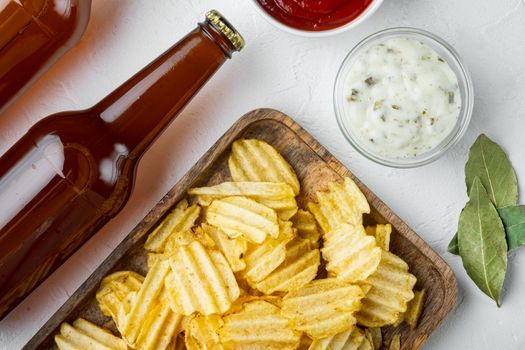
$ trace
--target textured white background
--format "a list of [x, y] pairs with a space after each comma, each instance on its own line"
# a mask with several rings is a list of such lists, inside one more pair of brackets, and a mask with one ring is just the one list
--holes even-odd
[[[458, 278], [460, 293], [457, 308], [426, 344], [425, 349], [525, 349], [525, 252], [519, 251], [511, 254], [501, 310], [479, 291], [467, 277], [459, 259], [446, 252], [447, 243], [455, 230], [458, 214], [466, 200], [463, 170], [468, 148], [478, 134], [484, 131], [507, 150], [521, 180], [521, 188], [525, 189], [525, 44], [525, 0], [387, 0], [374, 16], [356, 29], [334, 37], [315, 39], [298, 37], [279, 31], [264, 21], [254, 10], [248, 0], [133, 0], [94, 0], [91, 21], [81, 42], [0, 116], [0, 155], [41, 118], [57, 111], [83, 109], [94, 104], [192, 29], [210, 7], [220, 9], [244, 35], [247, 42], [245, 50], [228, 62], [146, 154], [140, 165], [135, 190], [126, 208], [0, 324], [0, 349], [19, 349], [78, 287], [152, 207], [239, 116], [257, 107], [272, 107], [283, 111], [293, 117], [347, 166], [412, 227], [451, 265]], [[346, 143], [336, 124], [332, 104], [332, 87], [338, 67], [347, 52], [363, 37], [381, 29], [400, 25], [424, 28], [441, 36], [453, 45], [463, 58], [473, 77], [476, 95], [473, 119], [467, 134], [457, 146], [441, 159], [425, 167], [409, 170], [394, 170], [377, 165], [363, 158]]]

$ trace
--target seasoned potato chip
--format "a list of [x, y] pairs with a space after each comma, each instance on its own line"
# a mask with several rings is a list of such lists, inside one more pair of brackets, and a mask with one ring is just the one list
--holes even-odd
[[320, 339], [340, 333], [353, 328], [356, 322], [354, 314], [360, 307], [362, 299], [364, 295], [360, 287], [346, 283], [334, 278], [326, 278], [312, 281], [298, 290], [290, 292], [283, 298], [282, 313], [286, 318], [290, 319], [291, 324], [294, 329], [304, 332], [313, 339]]
[[328, 191], [324, 192], [316, 192], [318, 203], [308, 202], [308, 208], [313, 215], [324, 232], [327, 233], [341, 224], [346, 223], [357, 225], [362, 224], [362, 215], [371, 211], [365, 197], [351, 178], [345, 178], [343, 183], [332, 182], [328, 184]]
[[291, 186], [286, 183], [262, 182], [226, 182], [210, 187], [193, 188], [187, 192], [192, 195], [197, 195], [199, 204], [205, 206], [209, 206], [213, 200], [220, 199], [232, 196], [240, 196], [252, 199], [272, 209], [274, 209], [282, 220], [286, 220], [293, 216], [298, 210], [294, 192]]
[[354, 327], [346, 331], [327, 338], [325, 338], [313, 341], [309, 349], [310, 350], [374, 350], [370, 341], [366, 337], [364, 332], [360, 329], [356, 327]]
[[239, 182], [251, 181], [254, 182], [281, 182], [288, 183], [292, 188], [296, 196], [300, 191], [300, 186], [298, 178], [290, 164], [270, 145], [263, 141], [255, 139], [242, 139], [234, 142], [232, 146], [232, 151], [228, 162], [231, 175], [234, 181]]
[[160, 259], [152, 267], [147, 274], [142, 285], [137, 294], [130, 311], [122, 328], [121, 333], [130, 345], [134, 345], [135, 344], [142, 325], [145, 321], [148, 313], [160, 301], [160, 297], [164, 288], [164, 280], [169, 271], [169, 265], [166, 260]]
[[136, 342], [135, 349], [140, 350], [163, 350], [173, 348], [177, 339], [177, 335], [182, 331], [181, 324], [183, 316], [174, 313], [165, 300], [155, 305], [152, 309], [148, 311], [140, 327], [140, 331]]
[[372, 345], [372, 349], [379, 350], [380, 350], [381, 347], [383, 342], [381, 328], [376, 327], [372, 327], [370, 328], [365, 328], [365, 335]]
[[206, 219], [208, 223], [218, 228], [232, 238], [242, 237], [254, 243], [262, 243], [267, 235], [277, 239], [279, 232], [279, 223], [275, 211], [253, 200], [242, 197], [228, 197], [223, 199], [213, 201], [209, 207], [206, 214]]
[[366, 232], [367, 234], [375, 237], [377, 246], [384, 250], [389, 251], [390, 239], [391, 234], [392, 230], [392, 226], [389, 224], [378, 224], [375, 226], [366, 226]]
[[169, 258], [171, 270], [166, 279], [166, 288], [171, 302], [170, 306], [176, 312], [185, 315], [190, 315], [195, 312], [199, 312], [204, 315], [221, 314], [227, 311], [231, 305], [240, 295], [240, 291], [234, 275], [224, 256], [219, 251], [206, 249], [200, 242], [195, 241], [189, 245], [181, 247]]
[[294, 228], [296, 228], [298, 232], [299, 237], [309, 240], [314, 248], [317, 248], [319, 244], [320, 233], [317, 227], [316, 221], [313, 215], [309, 212], [301, 209], [293, 216], [291, 220], [293, 224]]
[[127, 344], [121, 339], [115, 336], [109, 331], [81, 318], [75, 320], [72, 326], [66, 323], [62, 323], [60, 327], [60, 334], [55, 335], [55, 342], [60, 350], [127, 350], [128, 348]]
[[297, 289], [314, 279], [317, 273], [320, 262], [320, 253], [318, 249], [312, 249], [308, 240], [304, 240], [299, 238], [296, 238], [286, 245], [285, 260], [265, 278], [259, 282], [253, 285], [254, 288], [266, 294], [271, 294], [275, 292], [285, 292]]
[[177, 204], [175, 208], [157, 227], [148, 237], [144, 246], [146, 250], [161, 253], [164, 251], [164, 247], [169, 238], [174, 235], [181, 234], [186, 234], [194, 225], [200, 213], [200, 207], [196, 205], [188, 206], [188, 202], [186, 200], [182, 200]]
[[326, 269], [340, 279], [346, 282], [355, 283], [366, 280], [366, 278], [376, 271], [381, 259], [381, 249], [377, 247], [374, 237], [367, 235], [362, 225], [356, 225], [342, 224], [338, 228], [334, 229], [323, 235], [324, 245], [321, 250], [323, 257], [327, 262]]
[[218, 331], [220, 327], [222, 327], [224, 323], [221, 316], [215, 315], [205, 316], [199, 315], [191, 318], [186, 327], [185, 342], [187, 350], [223, 350], [224, 348], [220, 342]]
[[240, 237], [233, 239], [228, 237], [226, 234], [215, 227], [205, 223], [204, 223], [196, 230], [202, 230], [206, 236], [212, 239], [216, 248], [223, 253], [234, 272], [240, 271], [245, 269], [246, 265], [244, 258], [246, 254], [248, 244], [244, 238]]
[[417, 278], [408, 272], [408, 265], [399, 257], [389, 252], [381, 250], [381, 261], [376, 272], [367, 278], [366, 283], [372, 287], [362, 301], [362, 306], [357, 315], [358, 324], [368, 327], [379, 327], [394, 324], [401, 314], [406, 311], [407, 303], [415, 296], [412, 290]]
[[256, 300], [244, 304], [242, 310], [229, 314], [224, 317], [224, 326], [219, 329], [220, 340], [226, 349], [230, 349], [249, 350], [253, 349], [276, 350], [296, 349], [300, 344], [301, 332], [292, 330], [287, 319], [282, 316], [279, 308], [271, 303], [261, 300]]
[[406, 312], [405, 312], [403, 317], [405, 322], [414, 330], [417, 326], [418, 322], [421, 315], [426, 298], [426, 289], [422, 289], [421, 291], [414, 291], [414, 298], [408, 303]]

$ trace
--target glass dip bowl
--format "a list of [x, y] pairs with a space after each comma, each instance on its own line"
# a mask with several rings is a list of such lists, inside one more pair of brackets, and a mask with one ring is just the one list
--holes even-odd
[[[382, 165], [399, 168], [410, 168], [427, 164], [437, 159], [458, 142], [465, 132], [471, 119], [474, 98], [473, 85], [469, 74], [456, 51], [442, 39], [433, 34], [420, 29], [399, 27], [383, 30], [369, 36], [356, 45], [347, 55], [338, 72], [334, 88], [334, 105], [337, 122], [343, 134], [350, 144], [364, 156]], [[347, 99], [348, 91], [346, 85], [353, 66], [357, 59], [371, 47], [393, 38], [400, 38], [416, 40], [426, 45], [435, 51], [449, 66], [457, 78], [461, 103], [459, 114], [455, 125], [438, 145], [415, 156], [405, 157], [388, 157], [377, 153], [362, 141], [353, 129], [349, 117], [351, 113]]]

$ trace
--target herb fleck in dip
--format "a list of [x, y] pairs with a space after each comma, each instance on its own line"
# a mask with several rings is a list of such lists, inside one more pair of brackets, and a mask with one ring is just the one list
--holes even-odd
[[404, 38], [396, 38], [384, 41], [372, 47], [358, 57], [349, 72], [345, 86], [348, 106], [348, 118], [357, 138], [374, 153], [388, 158], [403, 158], [414, 157], [432, 149], [441, 143], [452, 131], [458, 119], [462, 103], [460, 95], [457, 77], [448, 64], [431, 48], [420, 41]]

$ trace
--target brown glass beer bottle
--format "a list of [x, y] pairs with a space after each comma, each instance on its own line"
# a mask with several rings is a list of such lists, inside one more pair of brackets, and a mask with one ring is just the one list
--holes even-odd
[[27, 134], [0, 158], [0, 274], [0, 319], [12, 309], [33, 289], [60, 265], [91, 236], [120, 211], [130, 194], [138, 161], [144, 152], [207, 81], [232, 54], [243, 47], [245, 41], [217, 11], [210, 11], [203, 23], [154, 61], [93, 107], [88, 110], [58, 113], [43, 119], [30, 129]]
[[91, 0], [0, 0], [0, 111], [20, 93], [42, 74], [59, 58], [79, 41], [86, 28], [90, 14]]

